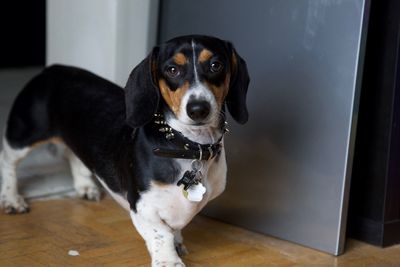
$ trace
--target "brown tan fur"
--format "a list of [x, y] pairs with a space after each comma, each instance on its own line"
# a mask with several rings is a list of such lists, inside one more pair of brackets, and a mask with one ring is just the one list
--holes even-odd
[[179, 115], [179, 112], [181, 104], [182, 99], [185, 94], [189, 88], [189, 82], [185, 81], [184, 85], [173, 92], [168, 86], [164, 79], [160, 79], [162, 80], [159, 80], [159, 87], [162, 95], [164, 99], [171, 109], [175, 114], [175, 115]]
[[213, 55], [213, 53], [207, 49], [203, 49], [200, 53], [198, 59], [200, 63], [202, 63], [210, 59]]
[[32, 148], [32, 149], [40, 146], [44, 144], [50, 143], [53, 144], [62, 144], [64, 143], [62, 139], [58, 137], [54, 137], [46, 140], [40, 141], [39, 141], [33, 144], [32, 144], [30, 148]]
[[179, 65], [183, 65], [187, 64], [188, 60], [186, 56], [182, 53], [178, 53], [174, 55], [173, 59], [175, 63]]
[[230, 74], [227, 74], [227, 75], [223, 84], [219, 86], [214, 85], [207, 82], [206, 81], [207, 86], [211, 91], [215, 97], [216, 101], [219, 106], [220, 109], [222, 105], [226, 96], [227, 95], [229, 90]]

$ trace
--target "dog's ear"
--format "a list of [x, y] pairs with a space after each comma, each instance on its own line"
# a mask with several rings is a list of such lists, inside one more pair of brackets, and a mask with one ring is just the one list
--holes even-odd
[[231, 78], [228, 93], [226, 97], [226, 104], [231, 115], [238, 123], [243, 124], [248, 121], [248, 112], [246, 104], [246, 98], [248, 87], [250, 80], [247, 68], [246, 63], [238, 54], [230, 42], [226, 42], [226, 45], [230, 54], [231, 60]]
[[159, 48], [155, 47], [149, 55], [138, 65], [134, 68], [129, 77], [125, 87], [126, 123], [134, 128], [140, 127], [146, 124], [152, 119], [158, 108], [159, 100], [159, 90], [156, 84], [156, 76], [158, 64], [157, 61]]

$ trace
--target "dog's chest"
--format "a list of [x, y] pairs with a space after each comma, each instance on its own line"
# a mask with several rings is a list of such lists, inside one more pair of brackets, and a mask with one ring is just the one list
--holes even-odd
[[[141, 196], [137, 204], [137, 212], [151, 216], [151, 214], [157, 214], [171, 227], [175, 229], [181, 229], [211, 200], [223, 192], [226, 182], [226, 163], [224, 151], [222, 151], [218, 160], [214, 159], [209, 163], [205, 164], [202, 170], [203, 176], [202, 183], [206, 188], [206, 192], [200, 202], [194, 202], [187, 199], [184, 195], [182, 187], [179, 187], [175, 184], [166, 185], [153, 182], [149, 190], [141, 194]], [[181, 167], [180, 178], [185, 171], [190, 169], [190, 160], [178, 160]]]

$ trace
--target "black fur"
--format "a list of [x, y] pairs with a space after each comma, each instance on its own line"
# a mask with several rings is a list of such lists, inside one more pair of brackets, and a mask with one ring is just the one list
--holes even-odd
[[131, 73], [125, 87], [125, 93], [126, 115], [127, 121], [130, 126], [134, 128], [137, 128], [142, 126], [149, 122], [157, 110], [160, 96], [158, 86], [154, 83], [157, 79], [156, 74], [158, 51], [159, 51], [158, 47], [155, 47], [148, 57], [141, 62]]
[[[229, 92], [226, 98], [226, 104], [231, 115], [238, 123], [243, 124], [248, 121], [248, 112], [246, 103], [246, 99], [248, 87], [250, 80], [248, 72], [246, 63], [238, 54], [231, 43], [226, 42], [228, 48], [231, 52], [231, 55], [236, 58], [236, 66], [233, 66], [233, 75], [231, 81]], [[231, 65], [234, 65], [233, 61]]]
[[[149, 123], [156, 111], [167, 109], [167, 105], [160, 96], [157, 80], [163, 75], [166, 59], [179, 47], [185, 46], [189, 49], [192, 38], [203, 45], [225, 56], [218, 60], [227, 60], [233, 52], [238, 58], [238, 64], [227, 99], [227, 106], [234, 119], [241, 123], [247, 121], [247, 112], [245, 100], [249, 80], [245, 63], [232, 48], [226, 48], [224, 41], [214, 38], [202, 36], [188, 36], [174, 39], [159, 47], [154, 48], [151, 54], [132, 71], [124, 90], [120, 87], [87, 71], [78, 68], [58, 65], [50, 66], [29, 82], [16, 99], [9, 116], [6, 131], [6, 139], [13, 148], [24, 148], [53, 137], [60, 137], [92, 172], [106, 183], [111, 190], [122, 195], [126, 194], [132, 210], [136, 210], [136, 203], [140, 196], [140, 192], [148, 189], [152, 179], [164, 183], [175, 183], [181, 167], [173, 159], [157, 157], [153, 153], [153, 149], [160, 146], [167, 148], [173, 145], [165, 140], [164, 135], [158, 131], [159, 127], [153, 123]], [[218, 84], [221, 77], [206, 76], [210, 73], [202, 76]], [[225, 73], [231, 70], [227, 63]]]

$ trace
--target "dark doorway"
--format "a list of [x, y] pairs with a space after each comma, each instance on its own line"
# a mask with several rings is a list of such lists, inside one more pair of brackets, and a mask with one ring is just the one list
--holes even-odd
[[400, 158], [400, 19], [399, 15], [400, 9], [400, 2], [396, 0], [380, 1], [371, 1], [371, 12], [366, 47], [365, 65], [362, 85], [354, 159], [354, 163], [349, 206], [348, 236], [355, 238], [377, 245], [386, 246], [400, 243], [400, 170], [399, 166]]
[[0, 4], [0, 31], [1, 35], [0, 50], [0, 68], [4, 68], [28, 66], [39, 66], [45, 64], [45, 0], [25, 1], [17, 0], [15, 1], [2, 1]]

